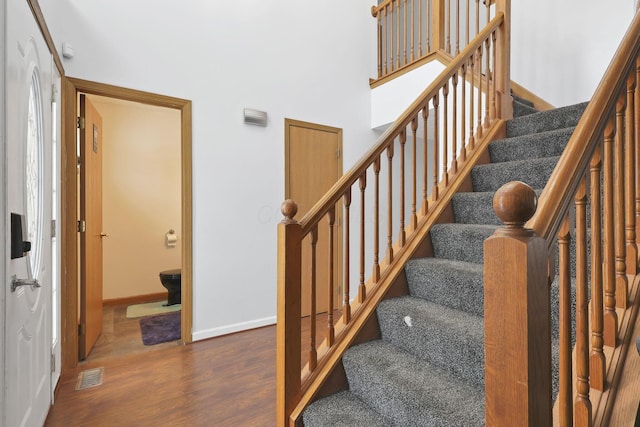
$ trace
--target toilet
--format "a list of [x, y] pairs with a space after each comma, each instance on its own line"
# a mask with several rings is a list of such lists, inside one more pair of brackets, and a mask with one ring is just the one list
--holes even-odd
[[170, 270], [159, 272], [159, 275], [162, 285], [167, 289], [168, 293], [168, 298], [166, 306], [169, 306], [181, 303], [181, 269], [174, 269]]

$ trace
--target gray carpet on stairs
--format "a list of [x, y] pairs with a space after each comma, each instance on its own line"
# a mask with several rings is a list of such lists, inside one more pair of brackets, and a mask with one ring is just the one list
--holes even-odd
[[513, 161], [535, 158], [553, 157], [560, 156], [575, 128], [574, 126], [539, 133], [523, 135], [516, 137], [504, 139], [492, 142], [489, 146], [489, 151], [491, 162], [495, 163]]
[[483, 286], [483, 266], [479, 264], [447, 259], [431, 258], [417, 258], [409, 261], [405, 268], [405, 273], [410, 294], [428, 301], [458, 310], [481, 316], [483, 312], [484, 291]]
[[512, 181], [521, 181], [525, 182], [535, 189], [540, 189], [544, 187], [552, 172], [559, 157], [547, 157], [545, 158], [539, 158], [480, 165], [474, 167], [471, 174], [473, 189], [478, 192], [497, 191], [504, 183]]
[[382, 339], [395, 345], [459, 378], [478, 387], [484, 386], [483, 328], [483, 317], [456, 310], [411, 296], [407, 296], [382, 301], [377, 310]]
[[[540, 194], [586, 106], [584, 103], [545, 112], [534, 112], [530, 103], [514, 97], [514, 119], [507, 123], [507, 138], [489, 145], [490, 164], [474, 166], [471, 176], [474, 192], [456, 194], [451, 202], [455, 223], [435, 224], [430, 233], [435, 257], [410, 260], [404, 268], [410, 295], [385, 300], [377, 308], [377, 317], [382, 339], [357, 345], [346, 351], [342, 361], [350, 389], [315, 401], [304, 412], [305, 427], [330, 426], [466, 426], [484, 425], [484, 336], [483, 243], [501, 224], [493, 210], [492, 203], [494, 192], [507, 181], [520, 180], [532, 186]], [[552, 360], [552, 385], [554, 399], [558, 391], [558, 278], [551, 286]], [[571, 256], [575, 260], [575, 245], [572, 241]], [[575, 296], [575, 281], [570, 292]]]
[[574, 105], [555, 109], [555, 110], [546, 111], [515, 118], [507, 123], [507, 137], [513, 137], [522, 135], [538, 133], [552, 130], [576, 126], [588, 103], [582, 103]]
[[397, 426], [471, 426], [483, 424], [484, 403], [483, 390], [466, 383], [435, 366], [396, 346], [383, 340], [377, 340], [352, 347], [344, 355], [343, 362], [351, 391], [368, 405], [384, 416], [388, 418]]
[[392, 425], [391, 421], [372, 409], [359, 399], [354, 394], [349, 391], [344, 391], [327, 397], [314, 403], [306, 409], [303, 415], [303, 420], [305, 427], [388, 427]]
[[514, 99], [513, 106], [513, 116], [516, 117], [520, 117], [531, 114], [535, 113], [538, 111], [532, 106]]

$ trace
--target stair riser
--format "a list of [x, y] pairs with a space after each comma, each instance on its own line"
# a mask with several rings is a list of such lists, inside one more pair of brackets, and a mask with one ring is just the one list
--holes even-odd
[[518, 102], [514, 100], [513, 107], [513, 116], [516, 117], [522, 117], [531, 114], [538, 112], [533, 107], [526, 105], [520, 102]]
[[454, 214], [454, 219], [456, 223], [469, 224], [490, 224], [499, 226], [503, 225], [501, 220], [496, 216], [493, 206], [493, 202], [494, 192], [489, 192], [477, 193], [459, 193], [455, 195], [452, 200], [452, 207]]
[[411, 260], [404, 269], [410, 294], [428, 301], [476, 315], [482, 316], [484, 310], [483, 303], [484, 294], [483, 281], [483, 271], [482, 266], [474, 264], [458, 263], [446, 260], [441, 260], [433, 258]]
[[507, 137], [511, 137], [542, 132], [569, 127], [576, 126], [586, 107], [587, 103], [583, 103], [576, 105], [533, 114], [527, 116], [516, 118], [508, 122], [506, 129]]
[[430, 233], [435, 257], [468, 262], [478, 264], [483, 264], [483, 251], [484, 241], [491, 236], [497, 227], [491, 226], [466, 226], [463, 224], [439, 224], [433, 226]]
[[476, 166], [472, 170], [471, 176], [473, 189], [477, 192], [486, 192], [497, 191], [503, 184], [513, 181], [520, 181], [524, 182], [535, 189], [542, 189], [546, 184], [557, 162], [558, 157], [549, 157], [551, 158], [534, 159], [527, 161], [496, 163]]
[[484, 367], [483, 318], [446, 309], [436, 304], [426, 304], [418, 298], [405, 297], [385, 301], [378, 308], [378, 318], [383, 339], [444, 370], [478, 387], [484, 387]]
[[491, 162], [494, 163], [536, 158], [560, 156], [573, 132], [575, 128], [571, 127], [543, 133], [528, 135], [496, 141], [489, 145], [489, 153]]
[[390, 420], [397, 426], [484, 426], [484, 403], [483, 390], [464, 383], [404, 351], [384, 342], [371, 342], [351, 348], [344, 354], [343, 363], [351, 391], [369, 406]]

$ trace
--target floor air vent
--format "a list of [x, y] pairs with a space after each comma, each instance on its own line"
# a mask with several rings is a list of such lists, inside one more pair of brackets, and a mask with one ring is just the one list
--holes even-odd
[[92, 387], [101, 385], [103, 383], [103, 379], [104, 367], [95, 368], [83, 371], [79, 374], [75, 390], [80, 390]]

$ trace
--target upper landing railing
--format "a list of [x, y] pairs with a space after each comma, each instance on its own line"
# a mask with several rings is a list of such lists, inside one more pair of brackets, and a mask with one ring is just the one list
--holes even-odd
[[378, 81], [409, 68], [415, 64], [420, 64], [437, 53], [448, 58], [455, 56], [485, 27], [495, 14], [494, 2], [485, 0], [387, 0], [372, 8], [372, 14], [377, 20], [378, 56]]

